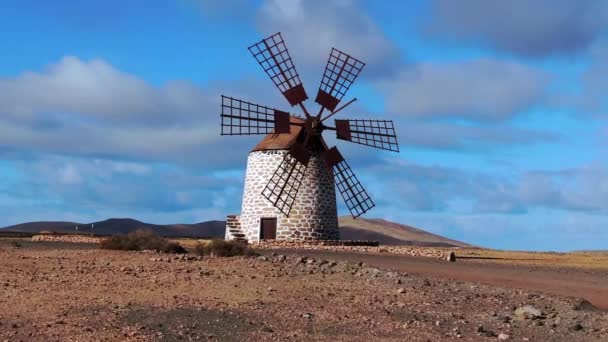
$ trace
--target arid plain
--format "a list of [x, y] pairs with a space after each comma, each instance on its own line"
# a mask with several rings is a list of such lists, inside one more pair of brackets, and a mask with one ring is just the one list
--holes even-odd
[[601, 298], [608, 298], [608, 271], [606, 254], [596, 253], [570, 254], [503, 252], [474, 249], [457, 249], [458, 262], [397, 255], [320, 251], [260, 251], [260, 257], [205, 258], [154, 253], [99, 250], [94, 244], [33, 242], [23, 239], [0, 239], [0, 341], [175, 341], [182, 340], [255, 341], [311, 340], [342, 341], [435, 341], [454, 340], [477, 341], [505, 340], [522, 341], [604, 341], [608, 339], [608, 303]]

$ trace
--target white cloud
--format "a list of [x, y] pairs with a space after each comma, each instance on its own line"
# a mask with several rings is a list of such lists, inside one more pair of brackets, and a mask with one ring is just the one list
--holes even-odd
[[605, 1], [583, 0], [537, 0], [533, 1], [523, 0], [463, 0], [459, 1], [445, 0], [433, 0], [431, 5], [433, 10], [427, 30], [435, 36], [469, 42], [476, 44], [481, 43], [495, 49], [527, 57], [545, 57], [557, 55], [571, 55], [583, 51], [608, 29], [608, 5]]
[[79, 121], [87, 119], [94, 122], [146, 125], [150, 126], [154, 124], [168, 125], [195, 119], [194, 113], [211, 105], [216, 98], [214, 92], [204, 92], [192, 84], [182, 81], [172, 81], [159, 88], [154, 87], [138, 77], [121, 71], [99, 59], [84, 61], [74, 56], [66, 56], [42, 72], [28, 71], [13, 79], [0, 79], [0, 112], [18, 121], [33, 119], [42, 120], [55, 114], [65, 115], [62, 119]]
[[[103, 159], [94, 159], [53, 156], [48, 155], [39, 159], [23, 161], [12, 161], [15, 171], [19, 173], [20, 181], [8, 190], [7, 195], [13, 200], [0, 203], [0, 211], [10, 205], [23, 204], [23, 210], [32, 211], [28, 207], [40, 206], [39, 202], [32, 202], [32, 198], [50, 201], [41, 207], [58, 211], [62, 208], [69, 212], [78, 213], [87, 218], [90, 213], [133, 212], [129, 215], [134, 217], [138, 214], [163, 213], [167, 218], [172, 217], [176, 220], [186, 217], [186, 213], [204, 210], [235, 210], [240, 205], [243, 174], [223, 174], [207, 175], [201, 169], [157, 164], [126, 162]], [[46, 219], [60, 219], [60, 217], [49, 217]], [[215, 217], [206, 219], [219, 219]]]
[[393, 70], [395, 66], [401, 63], [399, 50], [385, 35], [382, 31], [362, 9], [357, 1], [345, 0], [266, 0], [262, 5], [258, 15], [258, 25], [264, 33], [268, 35], [280, 31], [284, 34], [284, 38], [297, 66], [302, 65], [305, 69], [312, 68], [321, 73], [326, 63], [332, 47], [339, 49], [368, 64], [363, 72], [366, 77], [377, 77]]
[[[437, 211], [476, 214], [492, 213], [519, 214], [538, 209], [545, 209], [592, 213], [608, 213], [608, 168], [599, 163], [558, 170], [525, 170], [508, 176], [501, 176], [488, 172], [474, 172], [461, 168], [436, 165], [424, 165], [388, 157], [384, 162], [368, 166], [364, 169], [367, 173], [383, 175], [383, 181], [375, 186], [379, 188], [374, 192], [386, 194], [378, 199], [381, 206], [386, 205], [395, 208], [406, 208], [413, 211]], [[461, 206], [463, 200], [471, 204], [467, 206]]]
[[[102, 60], [84, 61], [75, 57], [65, 57], [42, 72], [27, 71], [17, 77], [0, 79], [0, 148], [82, 156], [128, 158], [140, 160], [157, 160], [204, 164], [214, 167], [220, 166], [242, 164], [249, 149], [259, 137], [220, 137], [219, 118], [220, 89], [218, 85], [202, 88], [184, 81], [171, 81], [160, 87], [153, 86], [137, 76], [119, 70]], [[250, 86], [235, 87], [233, 94], [251, 93], [251, 89], [262, 94], [269, 88]]]
[[61, 184], [72, 185], [78, 185], [83, 182], [83, 178], [77, 170], [72, 164], [68, 164], [59, 171], [59, 181]]
[[548, 75], [541, 71], [520, 63], [488, 59], [478, 59], [460, 62], [438, 63], [423, 63], [402, 70], [395, 79], [389, 79], [381, 82], [379, 87], [387, 93], [387, 111], [408, 117], [454, 117], [478, 120], [505, 120], [529, 108], [542, 100], [549, 81]]
[[606, 119], [608, 112], [608, 98], [606, 95], [606, 89], [608, 89], [608, 40], [603, 40], [589, 48], [588, 59], [585, 67], [578, 76], [576, 84], [581, 86], [574, 92], [556, 92], [552, 98], [552, 104], [557, 108], [570, 108], [585, 116]]

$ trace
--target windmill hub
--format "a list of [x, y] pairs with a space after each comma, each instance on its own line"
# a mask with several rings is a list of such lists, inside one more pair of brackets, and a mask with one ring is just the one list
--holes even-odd
[[323, 131], [325, 127], [324, 126], [320, 120], [314, 117], [311, 117], [307, 119], [307, 127], [310, 127], [309, 134], [315, 135], [316, 136], [320, 136]]
[[[263, 134], [267, 135], [250, 153], [248, 157], [241, 216], [232, 215], [227, 218], [226, 238], [254, 242], [266, 239], [293, 240], [323, 240], [339, 238], [335, 189], [340, 192], [351, 214], [356, 218], [374, 207], [374, 203], [336, 147], [328, 148], [322, 136], [323, 130], [335, 131], [338, 139], [385, 150], [399, 152], [393, 124], [391, 120], [334, 120], [335, 126], [328, 126], [324, 122], [357, 99], [353, 99], [340, 107], [336, 108], [365, 65], [359, 60], [337, 49], [332, 48], [315, 100], [321, 107], [319, 114], [311, 115], [304, 104], [308, 96], [281, 35], [277, 33], [251, 46], [249, 50], [291, 106], [300, 106], [306, 118], [293, 116], [287, 112], [222, 95], [221, 114], [222, 135], [242, 135]], [[332, 113], [323, 117], [326, 110]]]

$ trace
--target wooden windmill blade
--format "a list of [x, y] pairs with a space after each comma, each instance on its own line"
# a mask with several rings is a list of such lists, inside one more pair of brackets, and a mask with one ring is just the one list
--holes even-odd
[[[392, 120], [335, 120], [335, 128], [338, 139], [344, 140], [389, 151], [399, 152], [399, 148]], [[331, 126], [327, 129], [334, 129]]]
[[298, 192], [303, 180], [304, 176], [310, 157], [310, 153], [305, 149], [303, 145], [298, 144], [294, 144], [286, 154], [283, 160], [279, 165], [262, 191], [262, 195], [267, 199], [278, 209], [284, 214], [288, 216], [295, 201]]
[[229, 97], [222, 95], [221, 110], [221, 135], [248, 135], [278, 133], [290, 133], [290, 117], [289, 113], [268, 107]]
[[375, 205], [371, 198], [363, 187], [354, 173], [335, 146], [323, 153], [322, 157], [325, 161], [328, 167], [333, 168], [334, 173], [336, 180], [336, 185], [344, 200], [353, 218], [357, 218], [375, 206]]
[[301, 105], [308, 97], [302, 83], [288, 50], [280, 33], [279, 32], [250, 46], [249, 50], [266, 73], [292, 106]]
[[[333, 112], [338, 104], [344, 96], [358, 76], [364, 67], [365, 63], [337, 49], [332, 48], [321, 82], [315, 101], [322, 106], [322, 110], [326, 108]], [[318, 116], [320, 117], [321, 111]]]

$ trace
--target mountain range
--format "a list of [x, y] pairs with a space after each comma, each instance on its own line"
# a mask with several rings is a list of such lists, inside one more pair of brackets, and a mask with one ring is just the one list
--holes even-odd
[[[163, 236], [170, 237], [196, 237], [213, 238], [224, 237], [225, 229], [225, 221], [208, 221], [192, 224], [173, 224], [161, 225], [142, 222], [131, 218], [113, 218], [97, 222], [85, 223], [55, 221], [41, 222], [31, 222], [0, 228], [0, 231], [11, 232], [37, 233], [43, 231], [51, 231], [59, 233], [79, 233], [104, 235], [125, 234], [138, 229], [150, 229]], [[450, 239], [410, 226], [379, 219], [371, 219], [359, 218], [355, 220], [349, 216], [341, 216], [339, 220], [341, 238], [347, 240], [377, 240], [383, 245], [403, 245], [449, 247], [470, 247], [471, 245], [458, 241]]]

